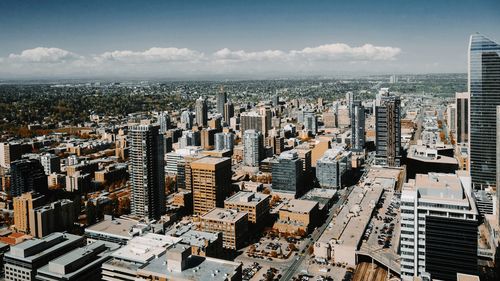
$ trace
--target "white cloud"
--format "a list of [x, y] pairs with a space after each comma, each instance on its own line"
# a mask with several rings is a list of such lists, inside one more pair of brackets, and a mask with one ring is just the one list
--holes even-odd
[[352, 47], [346, 44], [340, 43], [328, 44], [315, 47], [307, 47], [299, 51], [291, 51], [290, 55], [311, 60], [325, 60], [360, 61], [383, 60], [394, 60], [397, 55], [401, 52], [401, 48], [375, 46], [371, 44], [366, 44], [360, 47]]
[[23, 51], [19, 54], [10, 54], [8, 58], [10, 61], [15, 62], [44, 63], [58, 63], [80, 59], [81, 57], [76, 54], [66, 50], [58, 48], [36, 47], [38, 48], [28, 49]]
[[95, 58], [99, 61], [116, 61], [130, 63], [157, 62], [169, 62], [182, 61], [184, 62], [195, 61], [203, 58], [203, 53], [185, 48], [173, 48], [175, 47], [164, 48], [154, 47], [147, 50], [143, 51], [136, 52], [127, 50], [119, 50], [103, 53]]
[[155, 76], [176, 77], [195, 75], [215, 74], [223, 76], [237, 73], [242, 75], [249, 74], [262, 75], [281, 73], [285, 74], [304, 73], [328, 73], [347, 70], [361, 71], [379, 70], [386, 66], [390, 66], [401, 52], [400, 48], [377, 46], [366, 44], [358, 47], [354, 47], [341, 43], [320, 45], [315, 47], [307, 47], [300, 50], [268, 50], [258, 51], [236, 50], [224, 48], [209, 54], [186, 48], [164, 47], [154, 47], [143, 51], [121, 50], [108, 51], [100, 54], [83, 56], [63, 49], [39, 47], [25, 50], [18, 54], [12, 54], [0, 59], [0, 76], [30, 76], [51, 75], [55, 77], [76, 76], [80, 75], [89, 76], [113, 75], [117, 76], [151, 75]]
[[280, 50], [268, 50], [256, 52], [247, 52], [243, 50], [233, 51], [227, 48], [223, 48], [214, 53], [213, 56], [215, 60], [228, 61], [269, 61], [282, 59], [286, 59], [287, 54]]

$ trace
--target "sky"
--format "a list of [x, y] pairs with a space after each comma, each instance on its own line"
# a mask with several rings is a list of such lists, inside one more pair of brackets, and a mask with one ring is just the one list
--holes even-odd
[[500, 41], [500, 0], [457, 0], [341, 1], [195, 1], [110, 1], [19, 1], [1, 0], [0, 5], [0, 79], [63, 78], [169, 78], [173, 79], [224, 78], [259, 78], [414, 73], [465, 73], [467, 69], [467, 48], [469, 35], [479, 31], [494, 41]]

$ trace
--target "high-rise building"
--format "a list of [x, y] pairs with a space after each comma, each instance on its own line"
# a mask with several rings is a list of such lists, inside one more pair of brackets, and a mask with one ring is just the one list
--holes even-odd
[[10, 168], [11, 162], [12, 162], [21, 158], [23, 154], [28, 153], [32, 151], [31, 145], [25, 143], [1, 142], [0, 143], [0, 167], [9, 168]]
[[262, 119], [262, 133], [265, 137], [266, 136], [268, 135], [268, 131], [272, 128], [272, 113], [271, 109], [267, 106], [263, 107], [261, 107], [259, 111], [260, 114]]
[[468, 92], [457, 93], [457, 91], [455, 101], [456, 99], [456, 116], [455, 120], [456, 124], [456, 139], [457, 143], [462, 144], [468, 143], [469, 139], [469, 104], [470, 96]]
[[75, 206], [73, 201], [66, 199], [62, 199], [40, 207], [32, 209], [31, 208], [29, 216], [30, 222], [30, 234], [35, 237], [41, 238], [51, 233], [58, 231], [69, 231], [71, 228], [76, 218], [75, 215]]
[[196, 122], [197, 126], [203, 126], [203, 127], [207, 126], [208, 120], [208, 108], [206, 99], [202, 97], [201, 97], [196, 100], [195, 106]]
[[263, 158], [263, 137], [261, 132], [253, 129], [249, 129], [244, 132], [243, 141], [243, 148], [244, 152], [243, 163], [245, 166], [258, 167], [260, 162]]
[[132, 214], [153, 219], [157, 219], [164, 214], [165, 208], [164, 162], [163, 141], [163, 135], [159, 134], [159, 126], [145, 125], [136, 125], [129, 128], [130, 158], [130, 178], [132, 190], [131, 210]]
[[167, 132], [170, 127], [171, 123], [170, 117], [168, 114], [168, 112], [164, 111], [165, 112], [161, 112], [158, 116], [158, 122], [160, 126], [160, 133], [164, 134], [165, 133]]
[[193, 199], [194, 214], [199, 215], [203, 215], [216, 207], [223, 207], [225, 198], [231, 186], [231, 177], [232, 173], [231, 168], [231, 159], [226, 157], [219, 158], [211, 157], [206, 157], [191, 163]]
[[253, 111], [251, 112], [245, 112], [241, 113], [240, 118], [240, 131], [241, 131], [243, 135], [245, 131], [251, 129], [259, 131], [260, 131], [263, 135], [266, 128], [262, 126], [265, 124], [264, 117], [258, 113]]
[[354, 99], [354, 94], [351, 92], [347, 92], [345, 95], [346, 103], [348, 107], [349, 113], [350, 116], [351, 114], [352, 106]]
[[392, 95], [387, 91], [380, 95], [380, 105], [376, 107], [375, 117], [376, 121], [376, 163], [382, 165], [400, 167], [401, 153], [401, 134], [400, 111], [400, 97]]
[[351, 143], [352, 151], [358, 152], [363, 151], [365, 143], [365, 116], [364, 107], [359, 100], [355, 100], [352, 105], [351, 118]]
[[53, 154], [47, 153], [40, 156], [40, 160], [41, 164], [44, 168], [44, 171], [46, 175], [50, 175], [52, 173], [59, 173], [60, 171], [60, 158]]
[[222, 116], [224, 116], [225, 113], [224, 108], [227, 101], [227, 93], [223, 91], [219, 91], [221, 92], [218, 92], [216, 97], [217, 107], [217, 112]]
[[404, 185], [401, 198], [401, 233], [400, 237], [401, 253], [401, 273], [404, 280], [414, 280], [413, 276], [421, 276], [425, 273], [430, 274], [432, 279], [447, 280], [456, 280], [457, 273], [477, 274], [478, 228], [478, 212], [474, 200], [471, 195], [471, 186], [470, 177], [451, 174], [430, 173], [425, 175], [419, 174]]
[[497, 219], [500, 226], [500, 188], [498, 185], [499, 182], [500, 184], [500, 106], [497, 106], [496, 119], [497, 117], [497, 129], [496, 142], [497, 148], [496, 146], [497, 152], [497, 165], [496, 170], [497, 168], [497, 186], [496, 190], [497, 200]]
[[38, 160], [34, 159], [20, 159], [22, 160], [17, 160], [11, 163], [11, 188], [10, 193], [12, 197], [19, 196], [23, 193], [31, 191], [36, 191], [40, 193], [46, 193], [48, 189], [48, 180], [45, 174], [44, 168]]
[[228, 101], [228, 102], [224, 104], [224, 122], [225, 124], [229, 124], [232, 117], [234, 117], [234, 106], [232, 102], [230, 101]]
[[41, 206], [45, 203], [45, 196], [34, 192], [28, 192], [13, 198], [14, 220], [15, 230], [22, 233], [29, 234], [31, 233], [30, 226], [30, 211]]
[[343, 180], [347, 172], [351, 170], [352, 167], [351, 162], [351, 152], [345, 151], [338, 147], [336, 148], [328, 149], [321, 158], [317, 160], [316, 165], [316, 177], [321, 187], [324, 188], [336, 189], [341, 188], [343, 184]]
[[219, 133], [215, 134], [215, 150], [221, 151], [222, 150], [233, 150], [234, 146], [234, 133], [230, 132], [227, 132], [223, 133]]
[[279, 95], [277, 94], [275, 94], [272, 99], [272, 104], [275, 108], [276, 107], [279, 105]]
[[456, 132], [456, 104], [454, 103], [447, 105], [446, 114], [447, 128], [449, 132]]
[[469, 75], [470, 111], [470, 151], [470, 170], [472, 181], [475, 186], [486, 185], [496, 186], [496, 143], [495, 139], [496, 133], [495, 115], [497, 106], [500, 105], [500, 45], [493, 41], [483, 35], [477, 33], [470, 36], [468, 69]]
[[201, 228], [203, 231], [214, 232], [222, 232], [223, 240], [223, 247], [229, 249], [236, 250], [242, 247], [247, 236], [248, 232], [248, 214], [245, 212], [241, 212], [233, 209], [213, 208], [201, 217]]
[[298, 153], [294, 150], [290, 150], [281, 153], [277, 159], [272, 165], [272, 187], [273, 191], [280, 192], [289, 193], [293, 194], [296, 198], [303, 193], [303, 181], [302, 177], [303, 173], [303, 165], [302, 160], [298, 157]]
[[317, 133], [317, 118], [314, 111], [305, 111], [304, 114], [304, 121], [303, 119], [305, 129], [310, 132], [314, 135]]
[[183, 129], [192, 129], [193, 125], [193, 115], [191, 111], [183, 111], [181, 114], [180, 121], [182, 130]]

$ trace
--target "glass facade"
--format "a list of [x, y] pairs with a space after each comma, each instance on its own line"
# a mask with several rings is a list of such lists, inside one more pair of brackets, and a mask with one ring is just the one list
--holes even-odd
[[475, 185], [496, 185], [496, 125], [495, 123], [496, 106], [500, 104], [500, 46], [484, 36], [480, 34], [475, 34], [470, 37], [469, 54], [469, 81], [470, 103], [470, 165], [472, 180]]

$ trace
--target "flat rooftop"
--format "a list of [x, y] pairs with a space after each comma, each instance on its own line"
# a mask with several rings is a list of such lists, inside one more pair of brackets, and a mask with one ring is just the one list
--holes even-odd
[[206, 280], [221, 281], [230, 280], [240, 266], [239, 263], [218, 259], [192, 255], [187, 258], [186, 263], [186, 267], [182, 272], [168, 271], [167, 266], [168, 262], [165, 255], [152, 261], [144, 267], [138, 270], [138, 272], [144, 275], [149, 275], [153, 272], [155, 276], [159, 276], [167, 280], [176, 280], [180, 281], [197, 280]]
[[224, 222], [230, 222], [234, 223], [244, 218], [247, 214], [246, 212], [239, 212], [235, 210], [232, 210], [220, 208], [215, 208], [201, 217], [204, 219], [207, 219]]
[[226, 157], [212, 157], [208, 156], [210, 157], [205, 157], [195, 161], [191, 163], [191, 167], [194, 167], [200, 165], [217, 165], [223, 163], [227, 161], [230, 161], [230, 158]]
[[219, 237], [219, 233], [208, 232], [202, 231], [193, 230], [189, 230], [178, 237], [181, 238], [183, 243], [193, 246], [205, 246], [205, 241], [209, 241], [211, 243], [216, 241]]
[[150, 260], [161, 255], [165, 252], [167, 248], [181, 241], [181, 238], [150, 233], [148, 233], [142, 236], [136, 237], [130, 240], [127, 245], [114, 252], [112, 256], [119, 259], [141, 263], [145, 263]]
[[38, 274], [47, 275], [68, 280], [78, 273], [86, 270], [96, 264], [102, 262], [109, 257], [109, 254], [120, 247], [118, 244], [107, 242], [97, 241], [95, 242], [80, 248], [78, 248], [64, 255], [49, 262], [48, 264], [37, 270]]
[[106, 219], [93, 225], [86, 228], [84, 233], [106, 234], [110, 236], [118, 238], [127, 240], [131, 239], [134, 235], [133, 230], [135, 228], [147, 228], [147, 223], [138, 220], [119, 218], [114, 218], [112, 219]]
[[75, 235], [65, 233], [55, 232], [44, 237], [40, 239], [35, 239], [27, 240], [17, 245], [11, 247], [10, 251], [5, 254], [5, 256], [15, 259], [22, 259], [23, 261], [31, 263], [39, 259], [45, 259], [47, 255], [49, 255], [55, 251], [59, 250], [59, 249], [71, 244], [78, 243], [83, 241], [83, 237]]
[[264, 200], [270, 198], [270, 195], [256, 192], [242, 191], [241, 191], [226, 199], [225, 202], [243, 205], [255, 206]]
[[433, 198], [445, 198], [449, 200], [463, 200], [465, 197], [460, 179], [455, 174], [433, 173], [426, 174], [417, 174], [415, 178], [415, 185], [421, 197], [432, 199]]
[[286, 210], [295, 213], [310, 213], [318, 204], [319, 203], [315, 201], [296, 199], [292, 199], [281, 208], [281, 210]]

